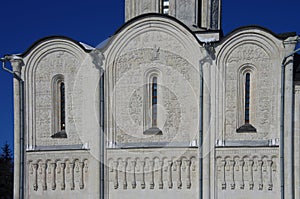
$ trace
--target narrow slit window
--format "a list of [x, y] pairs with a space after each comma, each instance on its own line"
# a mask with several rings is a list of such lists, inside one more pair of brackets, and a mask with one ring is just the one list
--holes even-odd
[[152, 111], [152, 126], [155, 127], [157, 126], [157, 77], [153, 77], [152, 82], [152, 105], [151, 103]]
[[65, 130], [65, 86], [64, 82], [61, 82], [60, 85], [60, 89], [59, 87], [60, 91], [60, 129], [61, 131]]
[[52, 123], [53, 135], [50, 136], [53, 138], [67, 138], [66, 129], [66, 100], [65, 85], [64, 76], [60, 74], [53, 76], [52, 83], [52, 103], [53, 107], [52, 114]]
[[169, 14], [169, 0], [163, 0], [163, 6], [162, 4], [163, 10], [163, 14]]
[[246, 124], [250, 123], [250, 86], [251, 80], [250, 73], [246, 73], [245, 80], [245, 122]]

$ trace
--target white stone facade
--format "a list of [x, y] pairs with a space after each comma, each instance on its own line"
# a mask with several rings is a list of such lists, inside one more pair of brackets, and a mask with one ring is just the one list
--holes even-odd
[[[90, 48], [83, 44], [64, 37], [51, 37], [40, 40], [21, 55], [9, 57], [15, 72], [24, 81], [14, 80], [15, 108], [15, 198], [20, 198], [20, 194], [24, 193], [24, 198], [131, 198], [180, 198], [229, 199], [250, 198], [265, 199], [300, 198], [300, 174], [299, 83], [293, 74], [297, 65], [291, 55], [299, 38], [294, 34], [277, 35], [261, 27], [240, 28], [225, 37], [221, 37], [220, 11], [221, 1], [210, 0], [190, 1], [186, 5], [180, 1], [168, 1], [169, 15], [158, 14], [163, 11], [163, 1], [142, 1], [126, 0], [126, 23], [102, 49]], [[17, 141], [24, 135], [24, 154], [19, 153], [22, 142]], [[208, 10], [199, 9], [198, 3], [211, 6]], [[24, 182], [20, 184], [19, 175], [24, 171]], [[244, 105], [247, 99], [250, 105]]]

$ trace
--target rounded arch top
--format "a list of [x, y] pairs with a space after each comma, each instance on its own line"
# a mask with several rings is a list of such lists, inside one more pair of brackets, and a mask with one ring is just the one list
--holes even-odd
[[233, 52], [237, 50], [240, 46], [250, 45], [254, 46], [270, 58], [274, 58], [281, 54], [281, 51], [284, 47], [283, 41], [288, 38], [293, 36], [292, 33], [284, 35], [277, 35], [269, 30], [265, 28], [258, 26], [248, 26], [246, 27], [242, 27], [237, 29], [233, 31], [225, 37], [218, 43], [216, 47], [217, 55], [217, 63], [220, 65], [227, 63], [230, 56]]
[[75, 46], [79, 47], [82, 50], [88, 53], [89, 51], [90, 53], [93, 49], [93, 47], [89, 46], [88, 45], [77, 41], [71, 38], [64, 36], [58, 36], [54, 35], [56, 36], [48, 36], [40, 39], [36, 41], [27, 49], [23, 53], [18, 56], [20, 56], [24, 58], [31, 54], [38, 49], [39, 49], [39, 47], [44, 45], [45, 43], [59, 41], [64, 41], [67, 43], [71, 43]]
[[[174, 41], [178, 43], [176, 44], [186, 51], [186, 54], [193, 54], [200, 53], [200, 47], [202, 43], [198, 40], [195, 34], [184, 24], [175, 18], [170, 16], [154, 13], [147, 14], [141, 15], [132, 19], [126, 23], [118, 30], [116, 32], [105, 46], [100, 49], [104, 52], [106, 58], [106, 62], [112, 63], [115, 58], [126, 51], [141, 48], [160, 48], [166, 50], [176, 50], [173, 45], [174, 45]], [[142, 40], [140, 36], [142, 35], [149, 36], [149, 41], [149, 42], [145, 44], [146, 39]], [[132, 44], [133, 40], [135, 42], [139, 42], [139, 44]], [[152, 33], [155, 35], [153, 37], [148, 35]], [[168, 40], [169, 37], [175, 40]], [[164, 36], [156, 37], [160, 34]]]
[[93, 48], [89, 46], [82, 43], [76, 41], [67, 37], [59, 36], [50, 36], [39, 40], [36, 42], [22, 54], [18, 56], [22, 57], [25, 64], [24, 70], [24, 74], [26, 77], [32, 75], [33, 71], [34, 72], [41, 61], [42, 60], [49, 55], [55, 53], [66, 53], [75, 58], [78, 60], [84, 60], [88, 54], [89, 53], [91, 52]]

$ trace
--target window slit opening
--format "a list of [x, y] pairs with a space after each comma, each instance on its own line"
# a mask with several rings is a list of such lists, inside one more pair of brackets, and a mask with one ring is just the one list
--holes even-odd
[[163, 4], [162, 2], [163, 6], [162, 4], [163, 10], [163, 14], [169, 14], [169, 0], [163, 0]]
[[63, 131], [65, 130], [65, 86], [64, 82], [61, 82], [60, 85], [60, 89], [59, 87], [60, 91], [60, 130]]
[[54, 76], [52, 82], [52, 90], [53, 110], [52, 119], [53, 125], [52, 123], [53, 133], [55, 134], [51, 135], [51, 138], [67, 138], [66, 129], [66, 91], [64, 79], [63, 75], [57, 74], [59, 75]]
[[155, 127], [157, 126], [157, 77], [153, 77], [152, 86], [152, 107], [151, 105], [152, 109], [152, 126]]
[[250, 77], [250, 73], [246, 73], [245, 82], [245, 124], [249, 124], [250, 122], [250, 88], [251, 90], [250, 85], [251, 81]]
[[142, 133], [145, 135], [162, 135], [162, 130], [159, 129], [158, 124], [158, 113], [159, 115], [158, 106], [158, 78], [157, 76], [153, 76], [149, 78], [148, 90], [147, 94], [148, 93], [147, 97], [149, 102], [149, 109], [150, 115], [149, 119], [147, 123], [148, 124], [147, 129]]

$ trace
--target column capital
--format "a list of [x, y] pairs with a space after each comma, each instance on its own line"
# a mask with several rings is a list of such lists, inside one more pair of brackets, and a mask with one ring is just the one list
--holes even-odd
[[13, 72], [20, 76], [21, 74], [21, 70], [23, 65], [24, 67], [24, 63], [23, 58], [16, 55], [10, 55], [5, 57], [7, 58], [5, 59], [9, 60], [12, 66], [12, 68]]

